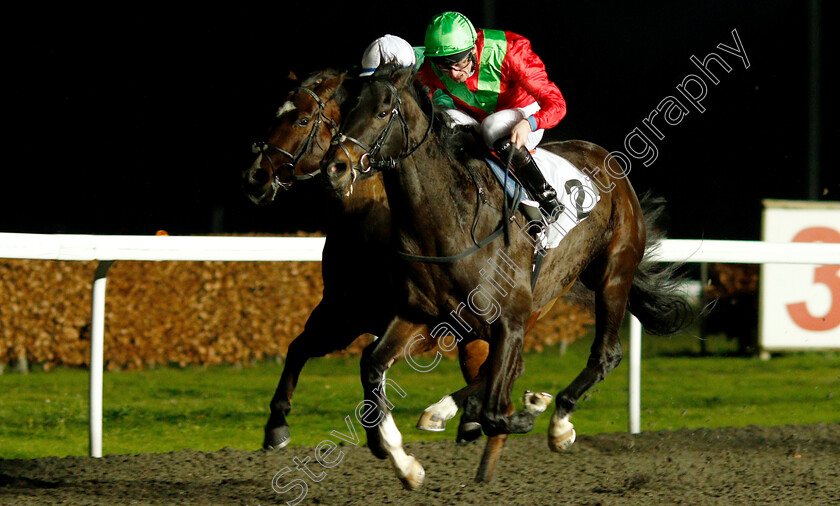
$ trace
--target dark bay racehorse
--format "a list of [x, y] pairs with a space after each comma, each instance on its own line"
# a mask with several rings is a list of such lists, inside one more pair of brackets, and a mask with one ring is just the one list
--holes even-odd
[[[392, 215], [392, 240], [405, 259], [400, 281], [402, 297], [384, 336], [365, 350], [361, 373], [366, 399], [376, 403], [382, 414], [368, 430], [368, 443], [375, 455], [387, 454], [404, 486], [416, 489], [425, 477], [422, 465], [402, 450], [400, 434], [383, 399], [374, 392], [382, 385], [385, 371], [413, 345], [422, 329], [445, 329], [467, 341], [478, 338], [490, 343], [490, 354], [482, 375], [457, 394], [479, 399], [481, 428], [489, 437], [476, 479], [489, 482], [507, 434], [529, 432], [545, 398], [532, 396], [523, 410], [515, 413], [511, 399], [512, 385], [523, 369], [521, 353], [524, 332], [541, 308], [579, 280], [595, 293], [596, 333], [587, 365], [570, 385], [557, 394], [549, 431], [549, 446], [557, 451], [567, 448], [576, 437], [569, 417], [582, 395], [614, 369], [623, 356], [618, 331], [627, 308], [653, 333], [673, 333], [689, 323], [692, 311], [666, 270], [654, 262], [642, 261], [648, 245], [644, 212], [630, 184], [613, 160], [611, 173], [602, 168], [591, 174], [603, 192], [588, 217], [573, 228], [557, 247], [547, 251], [536, 286], [531, 288], [530, 275], [535, 243], [519, 213], [507, 247], [500, 236], [481, 249], [475, 241], [495, 235], [499, 230], [504, 202], [501, 187], [483, 162], [446, 146], [446, 139], [432, 130], [428, 93], [414, 83], [412, 72], [385, 65], [363, 87], [352, 110], [345, 115], [341, 132], [325, 157], [322, 170], [338, 194], [344, 194], [349, 183], [371, 168], [382, 170]], [[604, 149], [584, 141], [568, 141], [552, 145], [550, 149], [580, 169], [601, 167], [612, 160]], [[426, 341], [444, 337], [445, 331], [431, 332]], [[448, 257], [450, 261], [435, 261], [430, 257]]]
[[[322, 261], [324, 289], [323, 298], [310, 315], [301, 334], [295, 338], [289, 347], [283, 372], [270, 406], [271, 413], [265, 428], [264, 448], [283, 448], [291, 439], [286, 417], [291, 409], [291, 401], [301, 370], [308, 359], [346, 348], [357, 337], [366, 333], [381, 337], [394, 314], [393, 283], [387, 266], [390, 259], [390, 213], [381, 177], [371, 177], [357, 183], [350, 199], [333, 199]], [[340, 121], [342, 104], [347, 94], [348, 74], [328, 69], [312, 75], [291, 92], [277, 113], [266, 140], [255, 144], [258, 155], [252, 166], [242, 174], [243, 188], [251, 200], [258, 204], [270, 204], [281, 191], [288, 189], [297, 181], [307, 180], [320, 173], [320, 161]], [[464, 349], [461, 365], [465, 378], [469, 381], [475, 378], [489, 350], [481, 342]], [[465, 416], [459, 429], [459, 439], [470, 440], [481, 436], [475, 422], [475, 415], [472, 420]], [[414, 351], [421, 352], [435, 345], [431, 342], [419, 344]]]

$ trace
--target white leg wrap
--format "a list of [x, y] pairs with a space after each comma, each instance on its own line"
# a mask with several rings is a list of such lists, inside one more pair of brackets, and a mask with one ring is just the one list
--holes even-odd
[[446, 427], [446, 422], [454, 417], [457, 413], [458, 409], [457, 405], [451, 396], [447, 395], [439, 401], [425, 409], [417, 423], [417, 428], [421, 430], [436, 432], [444, 431]]
[[573, 430], [573, 424], [569, 420], [570, 416], [568, 415], [564, 416], [566, 417], [559, 418], [556, 414], [552, 416], [551, 423], [549, 429], [549, 433], [552, 437], [556, 437], [561, 436], [569, 432], [569, 430]]
[[576, 438], [576, 433], [573, 424], [569, 421], [570, 415], [559, 417], [556, 411], [552, 416], [548, 432], [548, 439], [549, 447], [554, 451], [560, 451], [567, 450], [574, 442]]
[[390, 413], [388, 413], [382, 420], [378, 428], [381, 437], [385, 447], [389, 454], [389, 458], [394, 466], [399, 477], [404, 477], [410, 472], [412, 462], [416, 459], [406, 454], [402, 446], [402, 440], [400, 432], [396, 426]]
[[544, 412], [551, 402], [553, 396], [544, 392], [536, 392], [526, 391], [523, 399], [524, 403], [524, 410], [536, 416]]
[[451, 396], [447, 395], [439, 401], [426, 409], [427, 412], [431, 412], [439, 418], [445, 421], [452, 419], [457, 413], [458, 409], [457, 405]]

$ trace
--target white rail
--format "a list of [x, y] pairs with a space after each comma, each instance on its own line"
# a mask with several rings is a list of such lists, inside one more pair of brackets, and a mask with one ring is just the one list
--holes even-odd
[[692, 240], [669, 239], [662, 241], [659, 251], [652, 256], [663, 262], [684, 262], [701, 263], [705, 262], [762, 264], [768, 263], [829, 265], [840, 264], [840, 243], [774, 243], [759, 241]]
[[[772, 243], [757, 241], [687, 240], [663, 240], [659, 249], [652, 257], [664, 262], [681, 262], [702, 263], [707, 262], [761, 264], [767, 263], [829, 265], [840, 264], [840, 244], [814, 243]], [[630, 315], [629, 372], [629, 391], [628, 396], [629, 432], [635, 434], [640, 432], [641, 359], [642, 326], [635, 316]]]
[[81, 261], [100, 261], [94, 276], [92, 299], [90, 378], [90, 456], [102, 457], [102, 426], [105, 304], [107, 273], [112, 263], [117, 260], [152, 261], [320, 261], [325, 240], [323, 237], [220, 237], [198, 236], [194, 237], [146, 236], [49, 235], [0, 233], [0, 258], [35, 259]]
[[[187, 261], [320, 261], [325, 238], [315, 237], [207, 237], [58, 235], [0, 233], [0, 258], [37, 259], [81, 261], [100, 261], [93, 282], [90, 390], [90, 456], [101, 457], [102, 415], [102, 389], [106, 277], [109, 266], [116, 260]], [[802, 243], [768, 243], [755, 241], [664, 240], [654, 258], [666, 262], [780, 263], [840, 265], [840, 244]], [[637, 434], [640, 430], [641, 343], [642, 329], [636, 318], [631, 316], [629, 410], [629, 431]]]
[[62, 235], [22, 234], [0, 233], [0, 258], [40, 259], [81, 261], [104, 260], [191, 261], [320, 261], [325, 239], [321, 237], [240, 237], [188, 236]]

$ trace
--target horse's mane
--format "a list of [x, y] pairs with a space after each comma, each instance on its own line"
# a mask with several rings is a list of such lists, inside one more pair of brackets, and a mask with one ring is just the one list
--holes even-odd
[[318, 84], [320, 80], [321, 82], [341, 75], [341, 72], [335, 69], [331, 68], [327, 68], [322, 70], [312, 72], [301, 82], [300, 86], [305, 87], [309, 87]]

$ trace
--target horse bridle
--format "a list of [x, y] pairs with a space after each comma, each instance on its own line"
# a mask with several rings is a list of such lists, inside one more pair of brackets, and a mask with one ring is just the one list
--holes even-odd
[[[373, 169], [381, 170], [386, 169], [393, 169], [402, 161], [409, 157], [424, 143], [432, 129], [434, 113], [430, 114], [428, 125], [423, 137], [413, 148], [409, 149], [409, 128], [401, 110], [401, 100], [396, 86], [387, 79], [382, 78], [374, 80], [383, 83], [390, 89], [395, 104], [391, 110], [388, 122], [370, 148], [357, 139], [340, 132], [333, 137], [331, 144], [340, 146], [351, 164], [352, 170], [362, 174], [367, 174]], [[401, 153], [397, 158], [389, 157], [385, 159], [377, 159], [379, 152], [390, 134], [397, 117], [399, 120], [405, 141], [405, 145]], [[345, 141], [351, 141], [364, 151], [359, 160], [359, 166], [355, 167]], [[355, 181], [355, 172], [353, 177]]]
[[[423, 138], [413, 148], [409, 150], [408, 126], [400, 110], [401, 102], [397, 88], [388, 79], [376, 79], [387, 85], [392, 94], [395, 104], [392, 110], [388, 123], [377, 138], [372, 147], [368, 149], [362, 142], [341, 132], [334, 137], [331, 144], [340, 146], [351, 163], [354, 182], [356, 177], [356, 171], [365, 174], [369, 172], [374, 168], [380, 169], [395, 168], [396, 164], [412, 155], [427, 139], [431, 131], [433, 123], [434, 109], [430, 116], [427, 128]], [[475, 218], [471, 232], [474, 245], [456, 255], [446, 256], [428, 256], [416, 255], [396, 250], [398, 257], [405, 261], [427, 263], [451, 263], [456, 262], [473, 254], [500, 236], [504, 234], [506, 246], [510, 243], [508, 228], [508, 220], [506, 215], [498, 227], [489, 235], [480, 241], [476, 240], [475, 233], [482, 201], [486, 199], [478, 183], [477, 177], [467, 164], [468, 171], [477, 190], [477, 200]], [[377, 160], [373, 159], [378, 153], [390, 133], [395, 117], [399, 117], [403, 130], [405, 141], [404, 153], [396, 159]], [[364, 152], [359, 161], [361, 167], [357, 168], [353, 164], [349, 151], [344, 142], [349, 141], [360, 147]], [[519, 193], [514, 196], [514, 202], [518, 201]], [[361, 162], [367, 157], [367, 167]]]
[[[297, 165], [313, 143], [315, 137], [320, 129], [322, 121], [328, 125], [330, 132], [333, 136], [337, 135], [336, 122], [327, 116], [324, 112], [326, 105], [313, 91], [305, 87], [298, 87], [291, 92], [294, 94], [301, 90], [310, 95], [318, 105], [318, 110], [307, 138], [294, 155], [278, 146], [265, 141], [255, 142], [252, 146], [252, 151], [256, 154], [263, 154], [268, 160], [274, 175], [273, 185], [286, 190], [296, 181], [308, 180], [319, 175], [319, 171], [315, 171], [308, 174], [299, 175], [295, 174]], [[292, 162], [286, 162], [277, 167], [269, 154], [270, 149], [276, 151], [289, 158]], [[285, 182], [281, 181], [278, 174], [278, 168], [286, 167], [290, 169], [292, 180]]]

